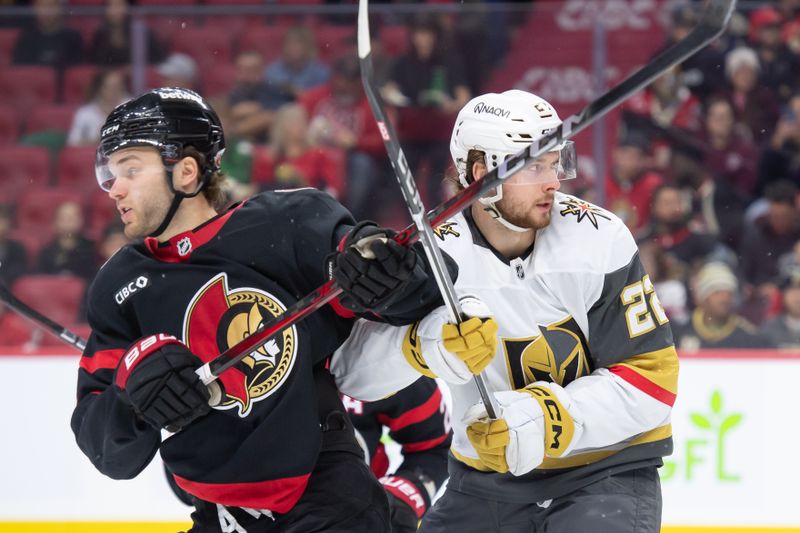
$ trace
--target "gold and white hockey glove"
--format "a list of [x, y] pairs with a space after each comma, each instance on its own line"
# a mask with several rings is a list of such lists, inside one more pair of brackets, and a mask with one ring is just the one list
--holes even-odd
[[435, 378], [439, 377], [447, 382], [457, 384], [465, 383], [478, 374], [490, 363], [496, 352], [498, 327], [487, 306], [475, 296], [462, 296], [460, 300], [462, 311], [468, 318], [460, 324], [450, 323], [448, 312], [444, 306], [437, 308], [419, 322], [411, 325], [406, 333], [403, 344], [403, 352], [410, 365], [424, 375]]
[[561, 457], [572, 451], [583, 430], [583, 425], [576, 413], [569, 411], [572, 407], [569, 393], [555, 383], [537, 382], [522, 389], [494, 393], [499, 411], [497, 420], [489, 419], [483, 403], [474, 404], [465, 414], [462, 421], [467, 425], [467, 437], [477, 453], [481, 462], [489, 469], [501, 473], [509, 472], [516, 476], [528, 473], [540, 465], [545, 457]]

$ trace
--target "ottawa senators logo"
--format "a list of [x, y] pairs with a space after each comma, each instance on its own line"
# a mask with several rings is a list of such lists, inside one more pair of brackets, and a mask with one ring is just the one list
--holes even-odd
[[548, 326], [539, 326], [541, 334], [526, 338], [503, 338], [502, 343], [508, 363], [510, 378], [516, 388], [521, 388], [537, 381], [553, 382], [565, 386], [574, 380], [591, 372], [587, 344], [582, 332], [573, 318], [569, 317]]
[[[263, 323], [284, 312], [286, 308], [276, 297], [264, 291], [252, 288], [228, 289], [227, 274], [221, 273], [210, 280], [194, 295], [188, 307], [183, 326], [183, 338], [186, 345], [206, 362], [210, 360], [259, 329]], [[219, 378], [225, 392], [223, 400], [215, 409], [238, 409], [238, 415], [243, 418], [248, 415], [253, 404], [270, 396], [286, 381], [296, 360], [297, 333], [295, 327], [284, 330], [271, 340], [244, 358], [238, 365], [227, 370]]]

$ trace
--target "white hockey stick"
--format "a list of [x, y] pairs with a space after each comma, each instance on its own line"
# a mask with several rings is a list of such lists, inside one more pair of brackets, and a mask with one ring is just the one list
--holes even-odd
[[[449, 314], [451, 323], [461, 324], [464, 319], [459, 300], [447, 271], [441, 251], [435, 241], [435, 235], [428, 219], [417, 187], [399, 142], [393, 125], [388, 119], [379, 96], [379, 91], [374, 82], [368, 14], [368, 0], [359, 0], [358, 17], [358, 49], [362, 82], [373, 115], [379, 128], [395, 174], [420, 240]], [[489, 392], [482, 373], [474, 376], [475, 383], [490, 418], [496, 419], [497, 410], [492, 396]]]

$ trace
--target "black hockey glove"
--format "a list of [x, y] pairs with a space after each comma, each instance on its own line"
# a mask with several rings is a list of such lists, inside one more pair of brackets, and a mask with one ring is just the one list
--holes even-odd
[[388, 497], [390, 509], [390, 519], [392, 533], [413, 533], [417, 531], [419, 523], [427, 507], [426, 502], [417, 486], [401, 476], [385, 476], [380, 479], [381, 484], [383, 485]]
[[194, 371], [204, 363], [182, 343], [171, 335], [159, 334], [142, 338], [131, 346], [121, 359], [116, 369], [114, 381], [121, 396], [129, 402], [137, 414], [150, 425], [158, 429], [164, 428], [173, 431], [178, 431], [194, 420], [210, 411], [208, 403], [210, 395], [208, 390]]
[[402, 294], [404, 285], [409, 281], [416, 265], [417, 255], [414, 250], [396, 243], [392, 238], [397, 233], [393, 230], [379, 227], [373, 222], [365, 221], [357, 224], [346, 236], [341, 251], [328, 256], [329, 272], [343, 290], [340, 302], [346, 308], [357, 313], [362, 313], [368, 310], [380, 312], [388, 307], [398, 297]]

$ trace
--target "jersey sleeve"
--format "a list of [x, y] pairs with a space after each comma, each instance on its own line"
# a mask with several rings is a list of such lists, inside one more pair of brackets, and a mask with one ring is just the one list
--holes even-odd
[[71, 424], [78, 446], [100, 472], [114, 479], [130, 479], [139, 474], [153, 458], [161, 441], [160, 432], [139, 419], [128, 405], [121, 400], [112, 386], [114, 371], [120, 358], [128, 346], [138, 337], [131, 322], [127, 322], [115, 305], [112, 295], [104, 292], [95, 281], [88, 295], [88, 318], [92, 331], [79, 365], [77, 389], [77, 404], [72, 415]]
[[422, 494], [432, 497], [447, 477], [447, 455], [452, 439], [452, 431], [446, 404], [436, 381], [427, 377], [422, 377], [411, 385], [386, 399], [376, 402], [377, 418], [381, 424], [389, 429], [390, 437], [402, 447], [403, 460], [394, 473], [414, 483]]
[[403, 353], [402, 348], [407, 328], [359, 318], [355, 323], [348, 338], [334, 353], [331, 361], [330, 370], [334, 376], [339, 390], [350, 397], [365, 401], [377, 401], [403, 389], [419, 379], [420, 375], [407, 361]]
[[678, 360], [668, 319], [657, 297], [653, 284], [644, 270], [635, 244], [629, 231], [621, 224], [609, 245], [605, 273], [589, 282], [593, 285], [584, 292], [588, 295], [588, 347], [594, 371], [589, 375], [576, 379], [566, 387], [584, 425], [584, 432], [578, 446], [585, 449], [608, 446], [650, 432], [662, 436], [668, 436], [671, 409], [677, 393]]
[[[355, 224], [352, 214], [328, 194], [314, 189], [304, 189], [285, 193], [288, 199], [284, 209], [285, 216], [290, 217], [294, 231], [294, 247], [297, 264], [308, 282], [307, 291], [312, 291], [328, 280], [325, 265], [327, 257], [339, 248], [342, 241]], [[364, 318], [395, 324], [409, 324], [423, 317], [432, 310], [442, 304], [441, 296], [431, 269], [420, 243], [415, 243], [413, 247], [418, 257], [416, 267], [400, 298], [379, 315], [365, 313]], [[456, 263], [446, 256], [446, 269], [453, 280], [457, 275], [458, 269]], [[344, 316], [354, 316], [339, 305], [333, 304], [335, 310]]]

